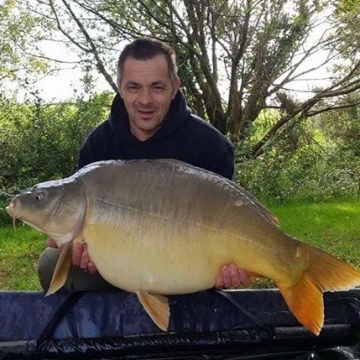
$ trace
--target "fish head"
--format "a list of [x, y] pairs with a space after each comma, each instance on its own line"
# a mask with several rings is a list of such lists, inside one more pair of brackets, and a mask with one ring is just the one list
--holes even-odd
[[68, 179], [57, 180], [40, 183], [22, 192], [14, 197], [6, 208], [7, 213], [12, 217], [15, 225], [16, 220], [18, 219], [35, 229], [51, 237], [60, 246], [74, 239], [81, 231], [86, 210], [86, 197], [84, 185], [80, 180], [67, 178]]

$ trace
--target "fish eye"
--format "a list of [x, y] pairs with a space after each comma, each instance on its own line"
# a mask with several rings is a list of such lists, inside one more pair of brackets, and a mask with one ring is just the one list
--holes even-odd
[[37, 201], [41, 201], [45, 196], [44, 192], [43, 191], [39, 191], [35, 193], [34, 196], [35, 200]]

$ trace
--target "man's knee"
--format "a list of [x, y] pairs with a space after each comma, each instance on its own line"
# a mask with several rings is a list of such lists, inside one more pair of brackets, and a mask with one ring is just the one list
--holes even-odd
[[[80, 291], [101, 290], [114, 289], [114, 287], [103, 279], [99, 273], [92, 274], [78, 267], [72, 266], [70, 269], [66, 282], [61, 290], [70, 291], [68, 292]], [[46, 292], [49, 289], [50, 285], [59, 255], [59, 250], [54, 248], [46, 248], [40, 256], [38, 263], [38, 275], [41, 286]]]
[[39, 258], [38, 263], [38, 276], [41, 287], [46, 291], [47, 291], [50, 285], [51, 281], [55, 268], [58, 259], [59, 251], [58, 249], [47, 247], [42, 253]]

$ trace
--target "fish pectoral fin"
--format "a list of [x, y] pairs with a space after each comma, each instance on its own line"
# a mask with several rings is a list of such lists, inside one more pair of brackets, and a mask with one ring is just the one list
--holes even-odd
[[278, 286], [281, 293], [290, 310], [303, 325], [316, 335], [319, 335], [324, 322], [324, 310], [323, 293], [327, 291], [345, 291], [360, 285], [360, 272], [344, 262], [321, 250], [302, 243], [298, 245], [300, 252], [304, 253], [309, 260], [308, 268], [303, 272], [299, 280], [293, 286], [285, 287]]
[[52, 278], [49, 288], [45, 296], [53, 294], [61, 288], [65, 283], [67, 279], [72, 262], [72, 242], [68, 242], [70, 243], [65, 244], [62, 249], [59, 256]]
[[136, 293], [140, 302], [148, 314], [157, 326], [164, 331], [167, 331], [169, 323], [170, 311], [169, 305], [167, 297], [159, 294], [155, 294], [144, 291], [137, 291]]

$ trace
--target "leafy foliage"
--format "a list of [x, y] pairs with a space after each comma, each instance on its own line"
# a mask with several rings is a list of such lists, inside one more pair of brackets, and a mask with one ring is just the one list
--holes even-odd
[[[250, 158], [246, 155], [249, 148], [261, 138], [268, 127], [275, 123], [281, 115], [275, 110], [263, 111], [256, 120], [255, 125], [247, 135], [246, 140], [237, 149], [237, 170], [235, 179], [256, 196], [268, 201], [282, 202], [288, 199], [325, 200], [332, 198], [347, 198], [359, 196], [360, 190], [359, 132], [360, 128], [360, 118], [357, 108], [352, 107], [333, 113], [322, 113], [304, 123], [296, 124], [295, 120], [287, 124], [285, 134], [269, 145], [270, 149], [257, 158]], [[40, 99], [32, 105], [18, 104], [9, 100], [1, 100], [0, 105], [0, 150], [3, 155], [0, 165], [0, 191], [4, 200], [20, 189], [38, 182], [70, 175], [74, 170], [78, 151], [87, 134], [96, 124], [105, 119], [112, 94], [101, 94], [87, 101], [80, 99], [74, 103], [45, 104]], [[334, 116], [334, 120], [328, 118]]]
[[0, 165], [0, 190], [9, 195], [14, 191], [18, 191], [20, 187], [32, 185], [37, 182], [70, 175], [74, 171], [77, 159], [77, 153], [86, 136], [92, 128], [106, 117], [111, 97], [108, 93], [95, 96], [87, 101], [80, 99], [73, 104], [66, 103], [54, 104], [43, 104], [40, 98], [36, 103], [31, 105], [19, 104], [9, 100], [0, 99], [0, 145], [3, 156]]
[[[337, 124], [343, 133], [342, 140], [333, 128], [329, 130], [329, 124], [336, 124], [328, 120], [328, 116], [335, 116], [339, 119], [344, 111], [340, 111], [336, 113], [322, 114], [289, 130], [277, 143], [273, 144], [272, 149], [256, 159], [250, 159], [243, 157], [240, 148], [238, 153], [239, 159], [238, 172], [235, 179], [251, 192], [258, 195], [264, 200], [280, 202], [290, 199], [317, 201], [322, 200], [359, 197], [360, 191], [360, 170], [358, 134], [360, 122], [360, 116], [351, 116]], [[274, 122], [277, 114], [271, 113], [258, 118], [257, 133], [249, 135], [248, 139], [255, 141], [261, 134], [264, 128], [263, 122]], [[350, 111], [354, 113], [355, 107]]]
[[[360, 82], [358, 2], [351, 0], [333, 1], [266, 1], [197, 1], [177, 0], [167, 1], [61, 0], [6, 0], [0, 7], [0, 28], [5, 35], [0, 41], [1, 72], [7, 76], [19, 68], [30, 74], [18, 87], [28, 89], [30, 80], [39, 72], [49, 71], [55, 64], [67, 63], [67, 57], [52, 51], [45, 59], [41, 45], [62, 43], [76, 59], [70, 63], [83, 71], [84, 92], [91, 95], [90, 100], [76, 99], [72, 103], [46, 104], [39, 98], [27, 105], [0, 98], [0, 149], [3, 156], [0, 165], [0, 191], [10, 193], [15, 189], [49, 178], [65, 176], [73, 171], [79, 147], [89, 130], [104, 117], [110, 99], [105, 95], [93, 96], [94, 74], [100, 74], [114, 91], [115, 61], [123, 45], [134, 38], [146, 35], [166, 41], [176, 49], [181, 80], [189, 103], [195, 112], [216, 126], [237, 144], [237, 179], [256, 195], [281, 202], [288, 197], [325, 199], [360, 195], [359, 142], [359, 94]], [[317, 85], [308, 92], [297, 91], [299, 81], [309, 81]], [[324, 73], [325, 68], [331, 69], [331, 73]]]
[[[63, 42], [78, 59], [78, 64], [86, 72], [93, 68], [102, 75], [112, 89], [117, 90], [113, 78], [115, 60], [123, 44], [139, 36], [151, 36], [167, 42], [175, 48], [178, 55], [179, 73], [190, 104], [196, 113], [208, 120], [247, 151], [246, 156], [258, 158], [291, 129], [306, 121], [308, 117], [337, 108], [337, 99], [347, 100], [344, 95], [357, 91], [360, 87], [360, 64], [357, 56], [351, 56], [345, 41], [349, 34], [357, 29], [355, 3], [346, 0], [339, 2], [297, 0], [293, 1], [276, 0], [244, 1], [213, 0], [205, 1], [125, 1], [103, 0], [99, 1], [83, 0], [67, 1], [38, 0], [25, 2], [30, 12], [36, 11], [46, 19], [44, 31], [48, 31], [51, 39]], [[262, 137], [248, 147], [243, 146], [262, 111], [269, 109], [278, 109], [281, 115], [274, 124], [268, 126]], [[308, 93], [299, 91], [297, 83], [310, 81], [314, 84]], [[324, 71], [334, 65], [335, 76]], [[351, 48], [351, 54], [356, 54], [356, 41]]]
[[36, 79], [40, 75], [42, 75], [48, 71], [49, 63], [42, 57], [43, 53], [37, 42], [44, 37], [38, 26], [40, 22], [45, 23], [46, 19], [42, 16], [30, 12], [16, 0], [4, 0], [0, 6], [0, 31], [2, 35], [0, 39], [0, 84], [7, 80], [13, 80], [17, 79], [24, 83], [25, 86]]

